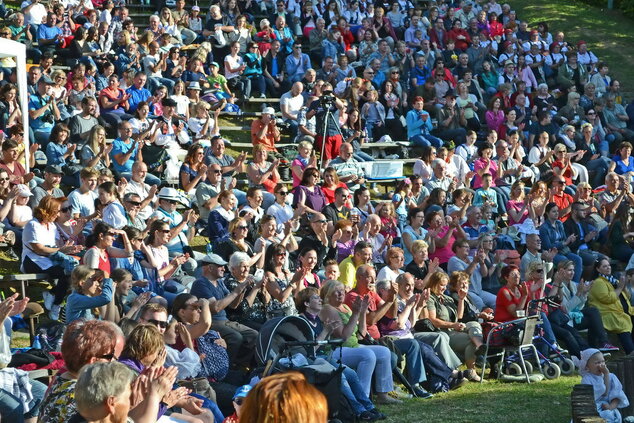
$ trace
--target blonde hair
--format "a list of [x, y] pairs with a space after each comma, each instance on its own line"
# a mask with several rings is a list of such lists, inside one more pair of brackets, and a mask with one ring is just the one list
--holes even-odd
[[412, 254], [416, 254], [425, 249], [428, 249], [429, 247], [428, 243], [423, 240], [417, 240], [412, 243], [412, 245], [410, 249]]
[[81, 294], [81, 283], [84, 282], [94, 275], [95, 270], [85, 265], [79, 265], [72, 271], [71, 276], [71, 288], [75, 290]]
[[164, 342], [163, 337], [155, 326], [151, 325], [140, 325], [134, 328], [127, 338], [125, 346], [121, 354], [121, 357], [131, 358], [141, 362], [148, 357], [160, 351], [164, 348]]

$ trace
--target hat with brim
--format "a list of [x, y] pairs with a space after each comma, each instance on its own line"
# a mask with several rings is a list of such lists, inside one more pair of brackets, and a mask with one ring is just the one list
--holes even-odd
[[17, 195], [20, 197], [28, 197], [33, 196], [33, 194], [27, 186], [23, 184], [19, 184], [18, 186], [17, 184], [17, 191], [18, 191]]
[[445, 93], [444, 98], [450, 97], [455, 98], [456, 98], [456, 96], [453, 90], [450, 89]]
[[243, 398], [247, 397], [248, 394], [252, 388], [252, 386], [250, 385], [243, 385], [238, 388], [235, 393], [233, 397], [233, 401], [234, 400], [238, 398]]
[[175, 188], [169, 187], [162, 187], [157, 196], [161, 200], [175, 201], [187, 206], [187, 204], [183, 198]]
[[62, 169], [59, 165], [47, 165], [44, 170], [47, 173], [62, 175], [64, 174], [63, 170]]
[[188, 89], [193, 90], [199, 90], [200, 92], [201, 88], [199, 82], [195, 81], [189, 82]]

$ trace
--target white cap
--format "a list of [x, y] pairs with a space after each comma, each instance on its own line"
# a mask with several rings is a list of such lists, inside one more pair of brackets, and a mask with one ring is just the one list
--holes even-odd
[[262, 114], [266, 114], [275, 115], [275, 110], [271, 107], [266, 107], [262, 110]]
[[18, 186], [17, 184], [18, 196], [23, 197], [28, 197], [33, 196], [33, 194], [30, 190], [27, 185], [23, 184], [19, 184]]

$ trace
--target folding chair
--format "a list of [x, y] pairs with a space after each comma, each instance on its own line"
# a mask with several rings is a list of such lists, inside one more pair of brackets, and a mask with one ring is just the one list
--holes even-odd
[[[500, 357], [500, 370], [497, 376], [499, 379], [507, 352], [511, 352], [516, 351], [519, 356], [522, 369], [526, 378], [527, 383], [531, 383], [524, 356], [524, 350], [529, 349], [533, 354], [538, 369], [540, 368], [539, 357], [536, 347], [533, 343], [533, 339], [536, 327], [539, 322], [539, 316], [535, 315], [518, 319], [500, 324], [494, 328], [488, 333], [485, 347], [484, 362], [482, 368], [481, 383], [483, 382], [488, 358]], [[524, 328], [519, 334], [519, 345], [514, 345], [507, 342], [499, 344], [491, 342], [496, 341], [495, 336], [496, 333], [514, 325], [520, 325], [523, 324]], [[489, 348], [502, 349], [502, 351], [489, 355]]]

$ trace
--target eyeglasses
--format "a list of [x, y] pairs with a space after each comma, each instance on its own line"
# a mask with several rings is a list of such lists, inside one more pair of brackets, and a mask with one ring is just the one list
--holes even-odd
[[281, 191], [279, 192], [278, 193], [278, 194], [284, 196], [288, 195], [288, 192], [286, 191]]
[[286, 256], [286, 252], [278, 252], [276, 255], [279, 257]]
[[315, 221], [311, 222], [313, 223], [326, 224], [327, 222], [327, 220], [317, 220]]
[[258, 47], [256, 46], [251, 46], [248, 48], [252, 49], [256, 49]]
[[594, 112], [589, 112], [586, 114], [591, 115], [596, 115], [596, 113]]
[[128, 203], [132, 205], [133, 206], [137, 206], [135, 207], [141, 206], [141, 202], [137, 201], [128, 200]]
[[156, 326], [160, 328], [167, 328], [168, 322], [154, 319], [149, 319], [146, 321], [151, 324]]
[[0, 35], [5, 36], [11, 36], [11, 33], [5, 32], [1, 33]]
[[303, 47], [300, 45], [296, 45], [295, 44], [294, 49], [300, 49]]
[[71, 211], [72, 209], [72, 207], [70, 206], [63, 208], [60, 209], [60, 212], [65, 213], [67, 213]]
[[176, 204], [179, 203], [175, 200], [169, 200], [165, 199], [164, 201], [165, 201], [170, 204]]
[[237, 229], [244, 230], [248, 229], [248, 226], [238, 226]]
[[401, 72], [397, 71], [392, 71], [391, 74], [398, 74]]

